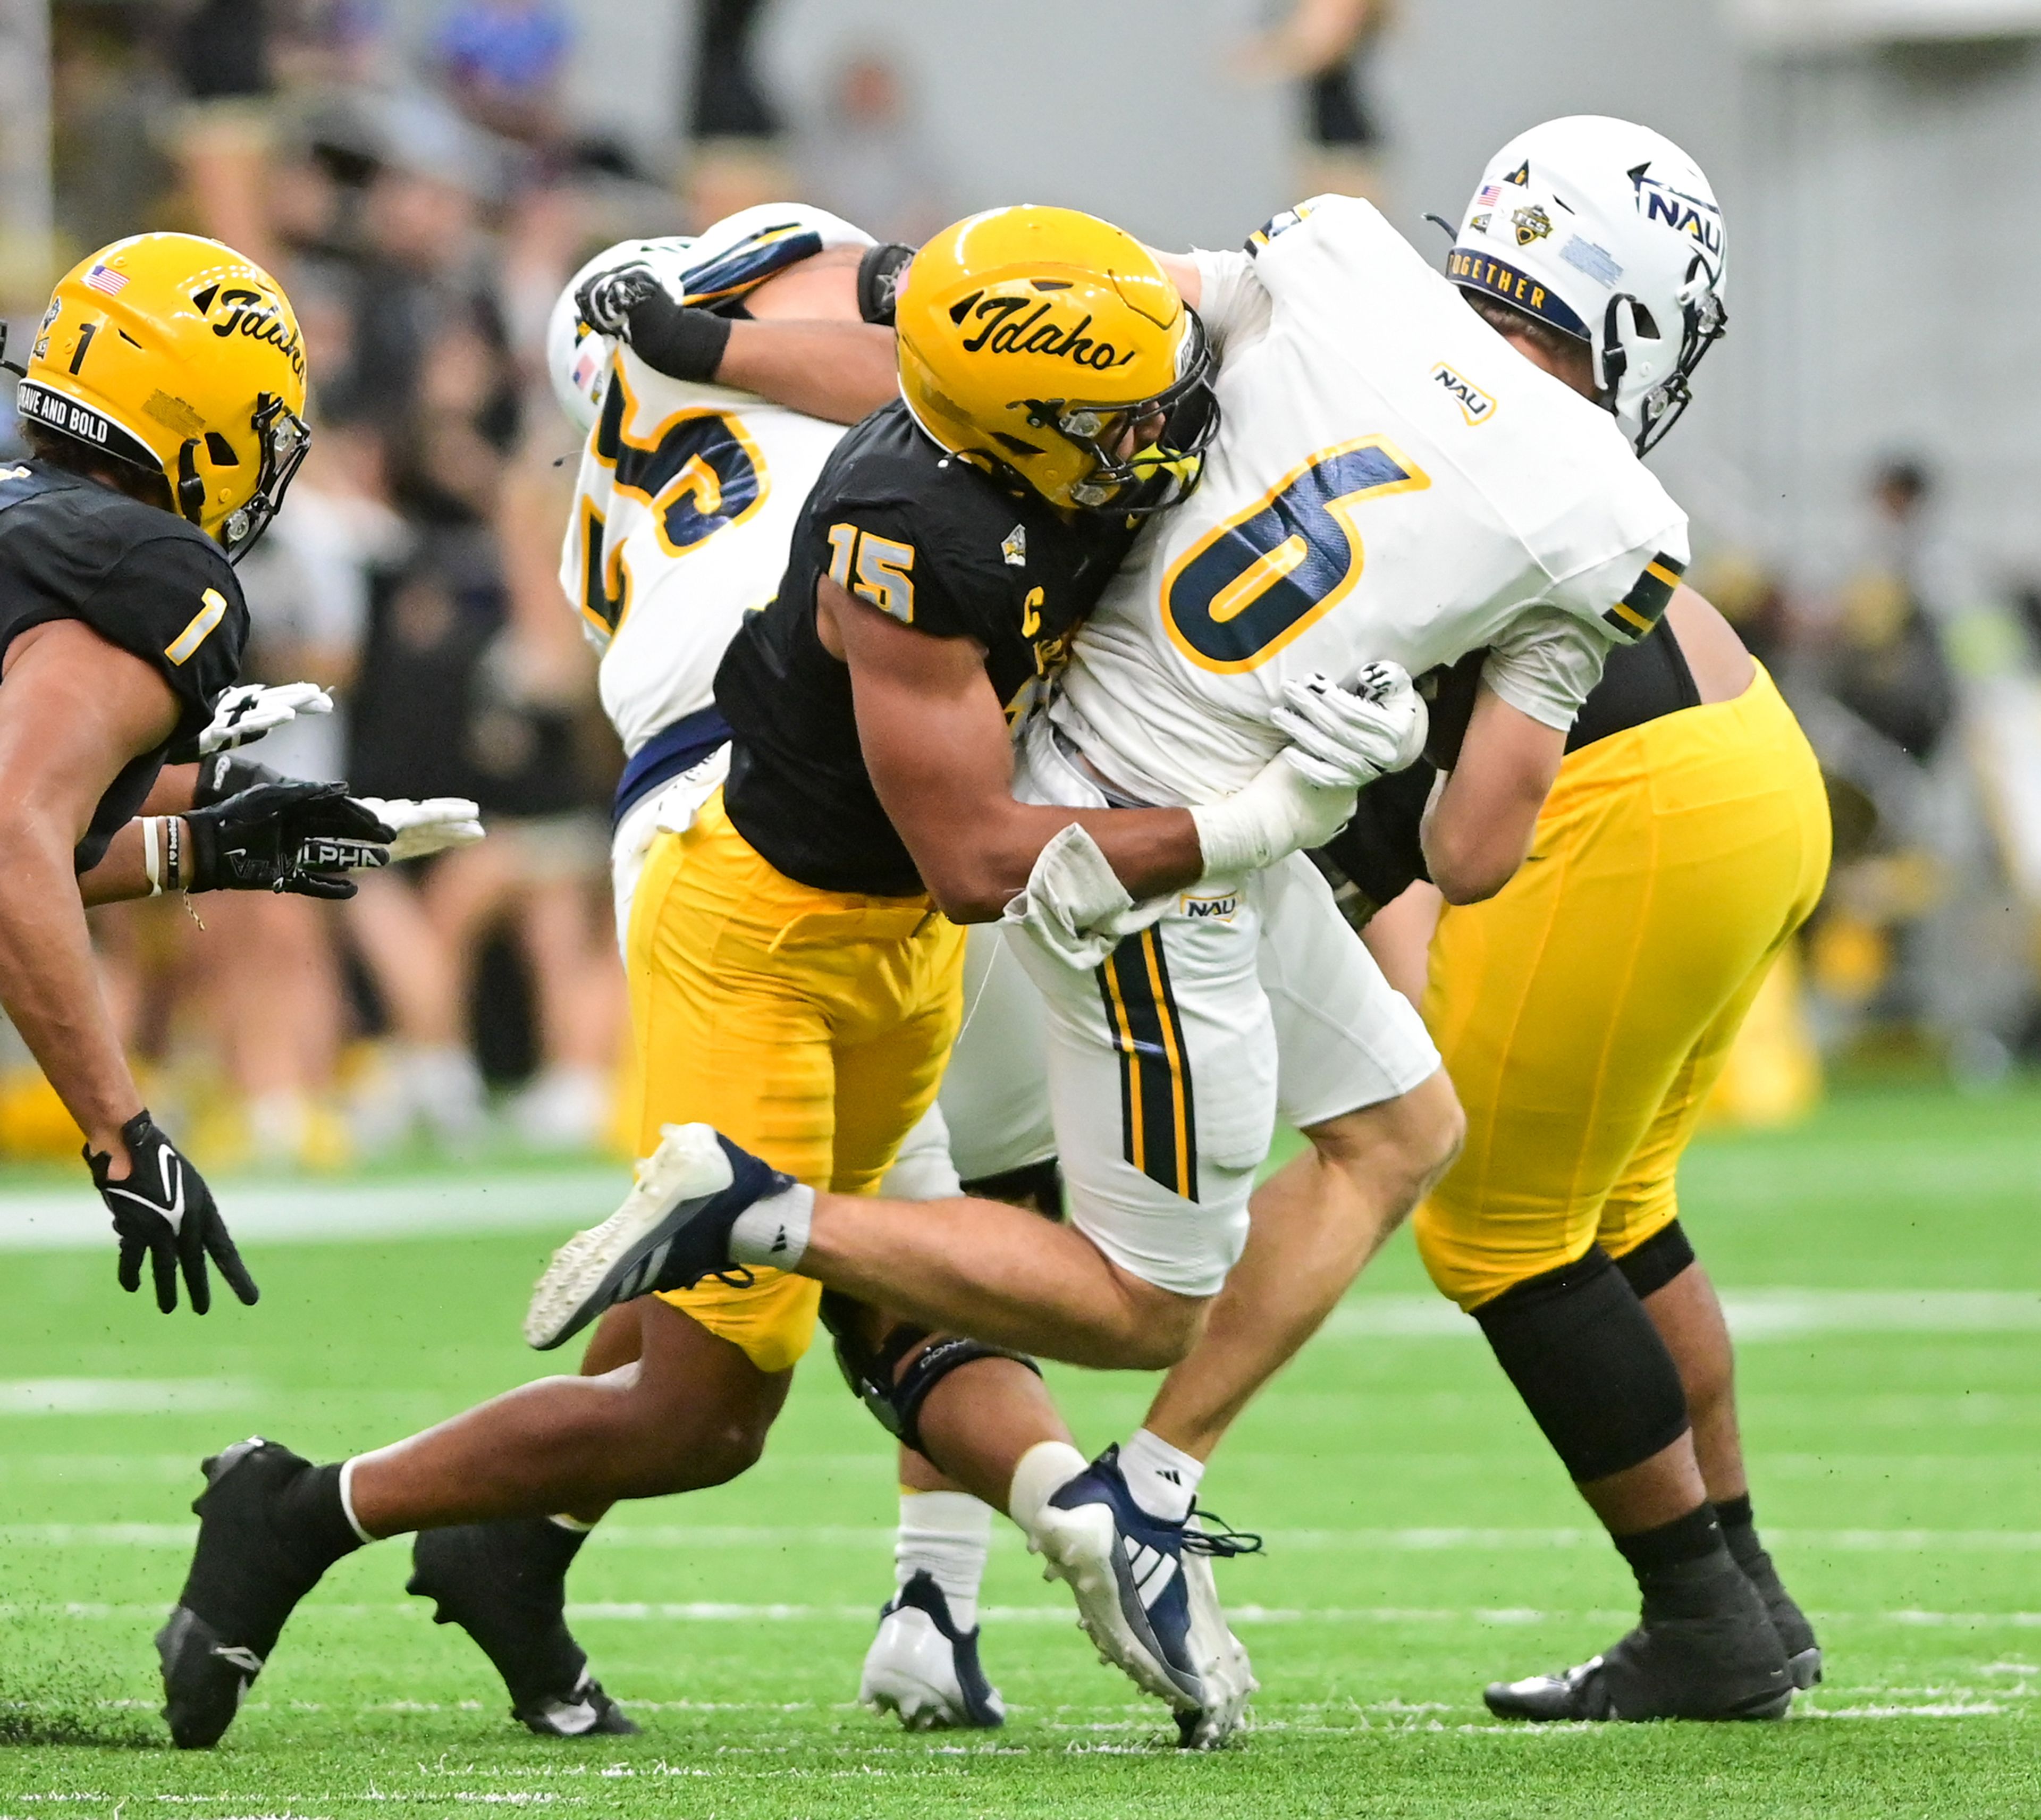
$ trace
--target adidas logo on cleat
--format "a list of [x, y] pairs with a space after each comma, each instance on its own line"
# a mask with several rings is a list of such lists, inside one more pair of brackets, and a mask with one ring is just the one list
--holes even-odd
[[265, 1664], [263, 1658], [246, 1646], [214, 1645], [209, 1652], [212, 1656], [227, 1662], [245, 1673], [251, 1681], [262, 1672]]
[[1151, 1608], [1169, 1584], [1177, 1570], [1178, 1563], [1170, 1556], [1138, 1541], [1132, 1536], [1123, 1537], [1124, 1551], [1144, 1609]]

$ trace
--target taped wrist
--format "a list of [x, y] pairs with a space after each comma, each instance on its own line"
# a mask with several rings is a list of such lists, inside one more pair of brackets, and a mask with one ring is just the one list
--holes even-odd
[[1472, 1311], [1502, 1368], [1576, 1483], [1592, 1482], [1641, 1463], [1677, 1440], [1689, 1426], [1688, 1407], [1676, 1364], [1651, 1319], [1623, 1274], [1597, 1246], [1574, 1262], [1521, 1283]]
[[629, 345], [638, 357], [658, 371], [673, 379], [696, 383], [712, 382], [720, 365], [731, 330], [731, 319], [705, 310], [679, 306], [662, 288], [635, 305], [629, 313]]
[[916, 250], [899, 242], [877, 244], [866, 250], [860, 260], [857, 274], [857, 300], [861, 318], [865, 322], [891, 327], [895, 325], [898, 288], [903, 273]]
[[1245, 788], [1216, 803], [1193, 807], [1190, 811], [1199, 839], [1204, 879], [1232, 881], [1299, 849], [1322, 845], [1348, 820], [1356, 801], [1352, 792], [1313, 784], [1280, 757], [1266, 766]]

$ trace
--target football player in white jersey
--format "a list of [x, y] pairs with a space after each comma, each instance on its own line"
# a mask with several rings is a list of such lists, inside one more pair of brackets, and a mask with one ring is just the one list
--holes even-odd
[[[1648, 634], [1685, 563], [1684, 520], [1603, 410], [1520, 357], [1364, 203], [1327, 197], [1277, 220], [1242, 255], [1201, 257], [1195, 284], [1224, 353], [1218, 390], [1226, 414], [1201, 491], [1146, 538], [1098, 614], [1074, 635], [1064, 691], [1026, 735], [1016, 794], [1070, 807], [1190, 807], [1205, 867], [1190, 889], [1135, 906], [1080, 828], [1051, 843], [1009, 916], [1017, 951], [1048, 1002], [1051, 1093], [1075, 1231], [1047, 1234], [974, 1208], [967, 1224], [905, 1207], [788, 1189], [745, 1211], [706, 1178], [609, 1256], [601, 1240], [546, 1281], [534, 1307], [612, 1285], [647, 1258], [655, 1281], [765, 1258], [848, 1292], [881, 1297], [920, 1321], [1100, 1365], [1181, 1358], [1247, 1240], [1247, 1194], [1280, 1105], [1301, 1123], [1396, 1105], [1437, 1081], [1437, 1057], [1412, 1012], [1351, 941], [1322, 879], [1303, 860], [1264, 869], [1276, 845], [1233, 820], [1274, 752], [1322, 737], [1326, 784], [1362, 782], [1411, 756], [1386, 719], [1394, 681], [1368, 668], [1383, 658], [1426, 670], [1487, 648], [1483, 685], [1455, 767], [1429, 817], [1425, 852], [1448, 897], [1471, 902], [1497, 891], [1520, 864], [1571, 724], [1612, 647]], [[1100, 1601], [1096, 1637], [1135, 1673], [1154, 1675], [1157, 1639], [1132, 1627], [1169, 1574], [1089, 1565], [1123, 1532], [1169, 1565], [1213, 1429], [1179, 1447], [1152, 1429], [1082, 1472], [1062, 1453], [1021, 1461], [1009, 1505], [1065, 1576]], [[1252, 1306], [1231, 1345], [1293, 1350], [1318, 1318], [1264, 1320]], [[1263, 930], [1295, 975], [1271, 990], [1257, 965]], [[1380, 742], [1356, 769], [1356, 721], [1371, 716]], [[950, 320], [973, 334], [972, 299], [958, 297]], [[1333, 1284], [1328, 1307], [1368, 1253], [1361, 1246]]]

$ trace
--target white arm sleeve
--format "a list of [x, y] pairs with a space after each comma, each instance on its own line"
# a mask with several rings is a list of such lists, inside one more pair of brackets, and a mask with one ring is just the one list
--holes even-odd
[[1215, 353], [1223, 360], [1230, 345], [1236, 347], [1262, 334], [1268, 326], [1271, 311], [1270, 297], [1254, 274], [1254, 260], [1242, 250], [1215, 251], [1194, 248], [1190, 254], [1200, 273], [1200, 296], [1196, 311], [1211, 339]]
[[1613, 639], [1555, 605], [1537, 603], [1523, 612], [1494, 641], [1482, 668], [1482, 679], [1501, 700], [1542, 724], [1558, 730], [1570, 729], [1587, 696], [1599, 680]]

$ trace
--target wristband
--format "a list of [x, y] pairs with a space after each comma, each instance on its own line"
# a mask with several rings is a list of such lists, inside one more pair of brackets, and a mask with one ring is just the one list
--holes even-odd
[[179, 817], [170, 816], [163, 818], [166, 854], [166, 866], [169, 890], [181, 891], [183, 887], [181, 862], [182, 839], [182, 824]]
[[152, 898], [162, 895], [162, 887], [159, 869], [158, 826], [161, 818], [147, 817], [141, 819], [144, 873], [151, 888], [147, 895]]
[[656, 370], [673, 379], [692, 383], [711, 383], [722, 361], [732, 327], [731, 319], [702, 309], [680, 307], [662, 289], [634, 307], [628, 316], [628, 344], [634, 353]]

